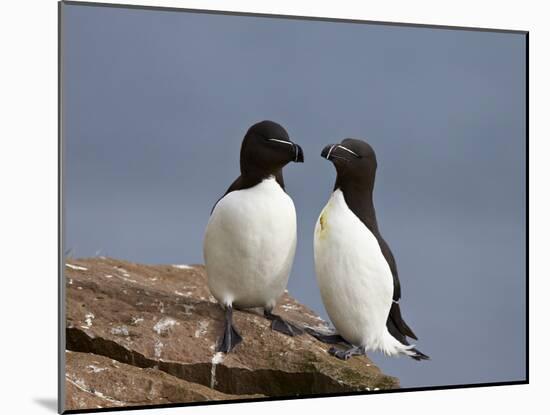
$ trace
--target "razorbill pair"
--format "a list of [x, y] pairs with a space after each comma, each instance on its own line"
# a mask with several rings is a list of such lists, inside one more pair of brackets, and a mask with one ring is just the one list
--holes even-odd
[[[314, 239], [315, 268], [324, 304], [338, 334], [328, 335], [306, 327], [307, 332], [322, 341], [347, 345], [345, 350], [331, 348], [329, 352], [341, 360], [372, 350], [380, 350], [389, 355], [405, 354], [417, 360], [429, 358], [408, 344], [406, 337], [417, 338], [402, 318], [398, 302], [401, 294], [395, 261], [389, 247], [379, 233], [372, 198], [376, 167], [375, 153], [368, 144], [359, 140], [346, 139], [342, 143], [326, 146], [321, 155], [335, 164], [337, 176], [333, 194], [321, 214], [315, 228]], [[232, 322], [232, 308], [262, 307], [266, 318], [272, 321], [272, 329], [291, 336], [303, 333], [301, 328], [272, 313], [277, 300], [283, 293], [287, 284], [296, 249], [296, 212], [291, 198], [285, 193], [282, 168], [290, 162], [304, 162], [302, 149], [290, 140], [287, 131], [280, 125], [271, 121], [263, 121], [252, 126], [247, 132], [243, 140], [240, 157], [241, 173], [213, 208], [204, 239], [204, 254], [210, 291], [225, 311], [224, 329], [217, 346], [217, 351], [230, 352], [242, 339]]]

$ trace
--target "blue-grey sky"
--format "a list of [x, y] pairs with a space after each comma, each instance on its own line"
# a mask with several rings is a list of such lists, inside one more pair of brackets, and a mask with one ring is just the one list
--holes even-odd
[[375, 200], [380, 229], [396, 256], [403, 291], [402, 312], [421, 340], [416, 345], [433, 360], [419, 363], [406, 358], [393, 359], [374, 354], [373, 359], [385, 372], [399, 377], [404, 387], [521, 380], [525, 378], [525, 155], [525, 36], [516, 34], [296, 20], [64, 5], [63, 67], [65, 163], [66, 245], [76, 257], [100, 254], [143, 263], [202, 263], [202, 238], [212, 205], [239, 174], [238, 158], [241, 140], [249, 125], [267, 118], [281, 123], [304, 149], [306, 163], [289, 165], [284, 172], [287, 191], [295, 202], [298, 218], [298, 248], [288, 290], [296, 297], [326, 318], [314, 275], [312, 238], [315, 221], [330, 195], [335, 177], [333, 166], [319, 156], [323, 146], [346, 137], [364, 138], [376, 149], [378, 164]]

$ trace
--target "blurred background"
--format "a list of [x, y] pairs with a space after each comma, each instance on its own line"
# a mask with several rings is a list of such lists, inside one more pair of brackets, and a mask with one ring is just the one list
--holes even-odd
[[326, 318], [314, 274], [312, 238], [315, 222], [332, 191], [335, 175], [332, 165], [319, 156], [324, 145], [349, 137], [366, 139], [376, 150], [379, 165], [374, 199], [380, 228], [396, 257], [403, 291], [402, 312], [419, 337], [418, 348], [432, 357], [432, 361], [419, 363], [406, 358], [390, 359], [373, 353], [372, 358], [384, 372], [400, 378], [402, 387], [413, 387], [521, 380], [525, 378], [525, 266], [525, 224], [526, 96], [525, 36], [521, 34], [237, 16], [70, 5], [64, 5], [63, 81], [65, 160], [65, 245], [72, 257], [103, 255], [144, 263], [202, 263], [202, 237], [212, 206], [239, 174], [239, 151], [242, 137], [251, 124], [267, 118], [281, 123], [304, 150], [306, 163], [289, 165], [284, 172], [287, 191], [297, 205], [299, 246], [289, 284], [291, 294]]

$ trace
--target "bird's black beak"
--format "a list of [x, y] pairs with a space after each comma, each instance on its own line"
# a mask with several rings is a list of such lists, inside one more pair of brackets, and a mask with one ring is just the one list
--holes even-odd
[[320, 156], [328, 160], [331, 160], [331, 156], [333, 151], [336, 146], [336, 144], [330, 144], [323, 148], [323, 149]]
[[298, 162], [304, 162], [304, 157], [302, 148], [297, 144], [296, 144], [289, 140], [283, 140], [271, 138], [266, 140], [268, 140], [268, 141], [285, 144], [287, 148], [291, 148], [292, 154], [291, 158], [292, 157], [291, 161]]
[[294, 158], [293, 162], [303, 163], [304, 161], [304, 156], [302, 148], [298, 145], [294, 143], [294, 153], [295, 151]]

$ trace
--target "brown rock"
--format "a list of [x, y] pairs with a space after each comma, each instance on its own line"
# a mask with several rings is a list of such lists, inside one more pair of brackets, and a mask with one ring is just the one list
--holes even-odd
[[[105, 408], [109, 407], [196, 402], [200, 401], [241, 399], [242, 396], [231, 395], [225, 394], [200, 384], [188, 382], [152, 368], [143, 369], [133, 366], [124, 364], [106, 357], [92, 354], [66, 351], [66, 409]], [[259, 395], [251, 397], [262, 397]]]
[[[209, 292], [206, 283], [206, 274], [203, 266], [142, 265], [106, 258], [69, 260], [65, 268], [67, 295], [67, 349], [79, 352], [105, 356], [137, 368], [153, 368], [177, 378], [231, 395], [293, 396], [397, 388], [398, 379], [382, 374], [367, 357], [354, 357], [347, 361], [341, 361], [327, 354], [328, 346], [307, 335], [289, 337], [270, 329], [270, 324], [259, 311], [235, 311], [233, 321], [245, 340], [229, 355], [215, 354], [215, 345], [223, 325], [223, 312]], [[317, 315], [285, 293], [274, 312], [299, 325], [322, 328], [327, 325]]]

